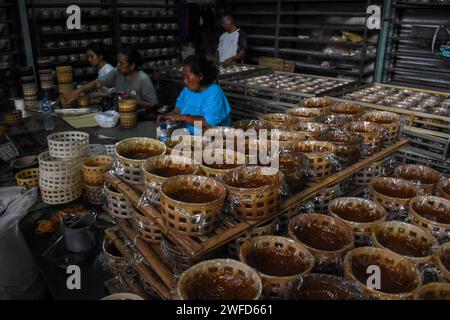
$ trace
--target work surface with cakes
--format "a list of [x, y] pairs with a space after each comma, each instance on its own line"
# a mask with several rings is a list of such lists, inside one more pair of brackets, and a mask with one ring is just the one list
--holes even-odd
[[[105, 211], [115, 224], [106, 230], [100, 262], [120, 280], [112, 292], [130, 291], [145, 298], [186, 299], [421, 299], [448, 297], [450, 249], [448, 242], [450, 231], [450, 179], [427, 165], [396, 164], [392, 155], [408, 141], [402, 137], [402, 128], [407, 124], [400, 115], [387, 111], [373, 111], [356, 103], [328, 98], [308, 98], [300, 101], [299, 105], [282, 113], [261, 114], [258, 118], [235, 121], [231, 128], [215, 127], [205, 131], [203, 137], [179, 136], [165, 142], [143, 137], [128, 138], [109, 146], [89, 144], [89, 134], [76, 131], [55, 133], [48, 136], [48, 150], [38, 155], [39, 170], [17, 173], [17, 183], [25, 187], [39, 186], [43, 202], [53, 205], [70, 205], [83, 195], [96, 210]], [[381, 272], [381, 289], [367, 287], [367, 267], [378, 264]], [[270, 156], [278, 155], [279, 170], [259, 156], [265, 153]], [[207, 161], [206, 154], [225, 161], [218, 163]], [[122, 110], [135, 107], [130, 101], [125, 103]], [[272, 142], [276, 136], [279, 141], [279, 151]]]

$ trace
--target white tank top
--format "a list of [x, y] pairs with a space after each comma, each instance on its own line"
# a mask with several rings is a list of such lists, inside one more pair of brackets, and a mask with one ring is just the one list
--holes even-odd
[[237, 29], [237, 30], [231, 33], [226, 32], [222, 34], [219, 40], [218, 50], [219, 52], [219, 62], [223, 62], [229, 58], [234, 56], [236, 55], [238, 51], [239, 29]]

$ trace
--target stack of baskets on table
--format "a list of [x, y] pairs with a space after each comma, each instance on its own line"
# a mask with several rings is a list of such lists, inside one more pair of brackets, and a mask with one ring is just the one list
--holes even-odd
[[47, 136], [49, 150], [42, 153], [38, 156], [39, 166], [39, 185], [41, 192], [42, 199], [45, 203], [52, 204], [60, 204], [70, 202], [80, 197], [82, 192], [82, 158], [88, 154], [89, 148], [89, 134], [83, 132], [71, 131], [66, 132], [59, 132]]
[[25, 106], [28, 108], [32, 107], [37, 103], [39, 99], [38, 94], [38, 89], [34, 72], [33, 68], [27, 68], [22, 68], [21, 71], [21, 81], [24, 98], [25, 102]]
[[103, 155], [96, 155], [86, 158], [83, 162], [83, 173], [84, 185], [86, 193], [87, 198], [90, 203], [95, 205], [99, 205], [103, 202], [101, 197], [104, 184], [104, 174], [112, 168], [113, 159], [111, 156]]
[[41, 87], [44, 92], [46, 96], [49, 96], [48, 92], [49, 93], [54, 90], [54, 86], [53, 75], [54, 71], [51, 67], [51, 61], [49, 57], [41, 57], [37, 59], [37, 61], [39, 70], [39, 74]]
[[[74, 90], [73, 73], [72, 67], [70, 66], [59, 66], [57, 67], [56, 68], [56, 73], [58, 85], [58, 90], [60, 94], [64, 94]], [[64, 105], [61, 107], [69, 107], [72, 105]]]
[[132, 128], [136, 126], [137, 122], [137, 101], [132, 99], [123, 99], [119, 101], [118, 105], [120, 116], [120, 124], [122, 128]]
[[19, 125], [22, 120], [22, 111], [20, 110], [16, 110], [14, 111], [9, 112], [5, 114], [4, 115], [4, 124], [11, 127], [12, 126]]

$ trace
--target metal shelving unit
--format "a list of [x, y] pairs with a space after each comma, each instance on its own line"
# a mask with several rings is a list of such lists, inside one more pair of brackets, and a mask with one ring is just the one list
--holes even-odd
[[427, 89], [450, 91], [450, 59], [438, 54], [440, 46], [450, 41], [450, 37], [442, 27], [436, 35], [434, 52], [432, 52], [432, 43], [437, 27], [445, 26], [450, 29], [450, 3], [413, 3], [404, 1], [393, 1], [392, 11], [388, 18], [389, 30], [387, 40], [387, 50], [382, 73], [382, 81], [399, 85], [414, 86]]
[[[370, 31], [366, 25], [366, 7], [379, 2], [368, 0], [329, 1], [281, 0], [249, 0], [244, 2], [236, 0], [227, 0], [222, 2], [230, 7], [237, 19], [238, 24], [249, 36], [249, 53], [246, 59], [250, 62], [257, 63], [260, 56], [273, 56], [296, 61], [297, 72], [331, 76], [341, 75], [363, 82], [371, 82], [374, 71], [374, 65], [378, 43], [378, 31]], [[362, 37], [362, 42], [353, 42], [336, 38], [341, 35], [341, 31], [356, 33]]]

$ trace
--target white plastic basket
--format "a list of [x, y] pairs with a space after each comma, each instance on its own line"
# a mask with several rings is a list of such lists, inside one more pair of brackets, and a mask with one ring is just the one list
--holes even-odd
[[42, 199], [45, 203], [53, 205], [59, 204], [63, 204], [71, 202], [79, 198], [82, 194], [81, 183], [78, 183], [74, 185], [66, 188], [60, 189], [48, 189], [40, 188]]
[[70, 159], [65, 160], [56, 158], [50, 155], [49, 151], [46, 151], [38, 155], [38, 159], [40, 171], [41, 174], [48, 176], [71, 176], [77, 174], [81, 174], [82, 162], [80, 158]]
[[95, 116], [95, 119], [98, 125], [104, 128], [111, 128], [116, 126], [118, 122], [119, 118], [119, 113], [115, 111], [111, 110], [109, 111], [97, 113]]
[[56, 158], [66, 159], [73, 158], [82, 157], [87, 155], [89, 151], [89, 134], [84, 132], [74, 131], [67, 131], [63, 132], [58, 132], [47, 136], [49, 151], [50, 155]]

